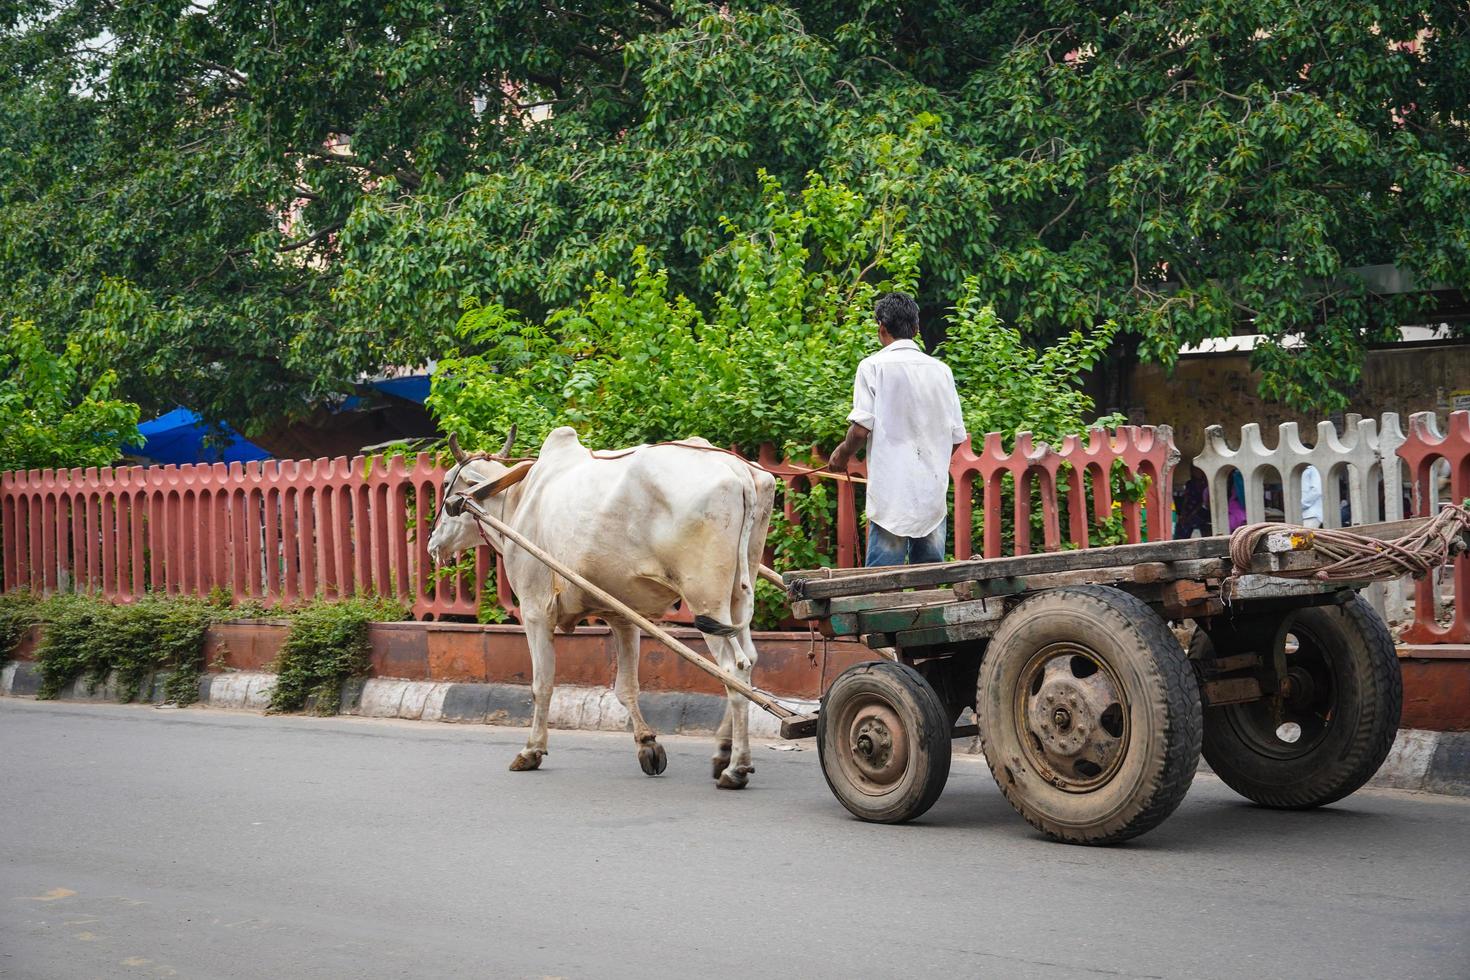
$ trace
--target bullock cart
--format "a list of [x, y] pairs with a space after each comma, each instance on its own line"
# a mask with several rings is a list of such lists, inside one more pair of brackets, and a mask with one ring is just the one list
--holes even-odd
[[[1429, 571], [1467, 547], [1466, 510], [1449, 507], [1436, 518], [1368, 525], [1344, 533], [1265, 524], [1239, 529], [1235, 535], [881, 569], [821, 569], [784, 575], [796, 618], [817, 620], [827, 635], [857, 637], [889, 658], [854, 666], [835, 678], [816, 715], [783, 720], [784, 735], [815, 734], [825, 779], [839, 802], [864, 821], [902, 822], [923, 814], [938, 799], [948, 777], [953, 739], [979, 734], [989, 767], [1007, 800], [1026, 820], [1056, 841], [1105, 845], [1145, 833], [1174, 811], [1192, 782], [1201, 753], [1225, 784], [1261, 806], [1296, 809], [1326, 805], [1355, 791], [1375, 773], [1391, 747], [1401, 714], [1402, 684], [1392, 639], [1384, 622], [1358, 591], [1371, 580]], [[971, 708], [977, 724], [958, 724]]]
[[[826, 635], [858, 637], [883, 657], [849, 668], [836, 678], [813, 715], [797, 712], [718, 666], [488, 512], [478, 503], [516, 475], [454, 493], [445, 510], [470, 514], [780, 721], [784, 738], [816, 737], [823, 774], [838, 801], [863, 820], [896, 824], [920, 816], [936, 802], [948, 779], [953, 739], [980, 735], [990, 769], [1010, 805], [1044, 834], [1068, 843], [1104, 844], [1127, 840], [1155, 827], [1182, 802], [1202, 756], [1235, 791], [1263, 806], [1305, 810], [1354, 793], [1377, 771], [1392, 745], [1400, 715], [1402, 687], [1394, 645], [1385, 623], [1358, 591], [1373, 580], [1427, 572], [1470, 547], [1470, 508], [1445, 508], [1438, 517], [1362, 526], [1350, 532], [1255, 524], [1226, 536], [878, 569], [818, 569], [788, 572], [782, 577], [796, 618], [817, 621]], [[1172, 627], [1194, 627], [1187, 649]], [[958, 724], [971, 708], [977, 722]]]

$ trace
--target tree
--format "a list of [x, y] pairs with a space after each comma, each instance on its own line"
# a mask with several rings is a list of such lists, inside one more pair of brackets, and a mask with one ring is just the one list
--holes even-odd
[[75, 344], [58, 356], [47, 349], [38, 329], [25, 321], [13, 323], [0, 337], [0, 471], [49, 468], [106, 466], [118, 461], [123, 446], [142, 443], [137, 429], [139, 406], [112, 397], [118, 379], [112, 371], [93, 372], [87, 368]]
[[[920, 253], [911, 240], [905, 209], [891, 199], [867, 200], [849, 188], [814, 175], [800, 194], [787, 197], [773, 177], [765, 177], [763, 214], [752, 230], [727, 221], [727, 241], [718, 249], [725, 272], [708, 307], [672, 290], [669, 273], [637, 249], [627, 278], [601, 275], [579, 303], [553, 311], [539, 325], [500, 305], [471, 303], [459, 324], [464, 349], [440, 360], [429, 402], [441, 425], [472, 446], [496, 446], [514, 424], [526, 448], [536, 447], [555, 425], [573, 425], [588, 446], [607, 448], [699, 436], [752, 454], [767, 441], [799, 456], [815, 444], [829, 449], [843, 438], [857, 363], [878, 346], [871, 310], [880, 290], [912, 289], [920, 274]], [[998, 323], [971, 281], [964, 285], [951, 318], [946, 356], [956, 376], [967, 427], [973, 432], [1031, 430], [1048, 440], [1081, 431], [1094, 420], [1092, 403], [1077, 387], [1077, 374], [1092, 365], [1111, 339], [1113, 325], [1074, 334], [1042, 353], [1025, 346], [1018, 331]], [[895, 147], [896, 162], [906, 156], [902, 142]]]
[[[349, 385], [359, 372], [438, 356], [466, 291], [533, 319], [577, 300], [599, 271], [626, 280], [638, 246], [675, 292], [707, 305], [728, 271], [723, 217], [753, 229], [765, 216], [761, 171], [794, 194], [813, 170], [874, 200], [892, 180], [925, 263], [916, 289], [932, 322], [966, 283], [1030, 340], [1043, 343], [1112, 319], [1122, 329], [1117, 343], [1168, 364], [1182, 345], [1245, 328], [1267, 335], [1256, 356], [1269, 394], [1301, 407], [1343, 405], [1368, 343], [1419, 314], [1415, 298], [1377, 298], [1346, 269], [1392, 262], [1422, 282], [1470, 288], [1469, 22], [1460, 3], [1242, 0], [897, 4], [487, 1], [126, 3], [22, 1], [0, 5], [0, 129], [9, 152], [0, 156], [0, 271], [11, 285], [0, 311], [35, 320], [53, 337], [74, 334], [117, 365], [128, 391], [152, 405], [179, 401], [247, 430]], [[917, 122], [923, 144], [897, 175], [883, 160]]]

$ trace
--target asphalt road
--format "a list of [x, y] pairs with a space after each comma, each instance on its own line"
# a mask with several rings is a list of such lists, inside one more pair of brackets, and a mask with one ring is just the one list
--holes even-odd
[[1470, 801], [1370, 791], [1315, 813], [1277, 813], [1248, 806], [1212, 778], [1202, 776], [1179, 811], [1151, 835], [1109, 850], [1050, 844], [1012, 812], [977, 759], [958, 759], [946, 794], [921, 823], [895, 829], [853, 821], [828, 794], [813, 751], [779, 752], [759, 744], [750, 789], [717, 792], [708, 774], [709, 741], [668, 737], [669, 771], [657, 780], [642, 775], [627, 737], [556, 731], [542, 772], [508, 773], [523, 730], [347, 719], [264, 718], [215, 710], [49, 704], [0, 699], [0, 975], [8, 977], [974, 977], [1470, 977]]

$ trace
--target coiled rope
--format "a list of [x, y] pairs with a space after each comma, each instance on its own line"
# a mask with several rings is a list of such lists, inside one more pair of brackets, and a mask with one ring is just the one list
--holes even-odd
[[1409, 533], [1395, 539], [1375, 539], [1340, 529], [1310, 529], [1283, 523], [1260, 523], [1242, 526], [1231, 534], [1229, 550], [1235, 575], [1250, 571], [1252, 557], [1259, 543], [1272, 533], [1308, 535], [1314, 552], [1328, 561], [1316, 569], [1282, 570], [1268, 573], [1278, 577], [1314, 579], [1324, 581], [1379, 581], [1409, 575], [1417, 578], [1442, 565], [1464, 548], [1464, 534], [1470, 523], [1470, 506], [1446, 504], [1433, 519], [1425, 521]]

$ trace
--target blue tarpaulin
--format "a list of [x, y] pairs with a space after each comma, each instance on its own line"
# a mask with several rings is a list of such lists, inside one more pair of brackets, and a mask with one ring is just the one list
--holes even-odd
[[197, 414], [184, 408], [178, 408], [157, 418], [140, 424], [138, 428], [144, 439], [142, 447], [128, 447], [125, 451], [160, 464], [175, 464], [258, 461], [272, 458], [268, 451], [250, 442], [229, 427], [223, 428], [228, 441], [207, 445], [204, 440], [210, 431]]
[[420, 404], [425, 402], [430, 392], [430, 375], [424, 374], [366, 382], [368, 386], [390, 396]]
[[[145, 441], [141, 447], [127, 447], [126, 452], [162, 464], [244, 462], [274, 458], [268, 451], [252, 443], [226, 425], [223, 430], [226, 442], [206, 445], [205, 440], [210, 431], [197, 414], [182, 407], [138, 426]], [[430, 376], [423, 374], [364, 382], [363, 387], [397, 399], [422, 405], [430, 392]], [[363, 406], [363, 398], [353, 394], [334, 408], [337, 413], [355, 411]]]

